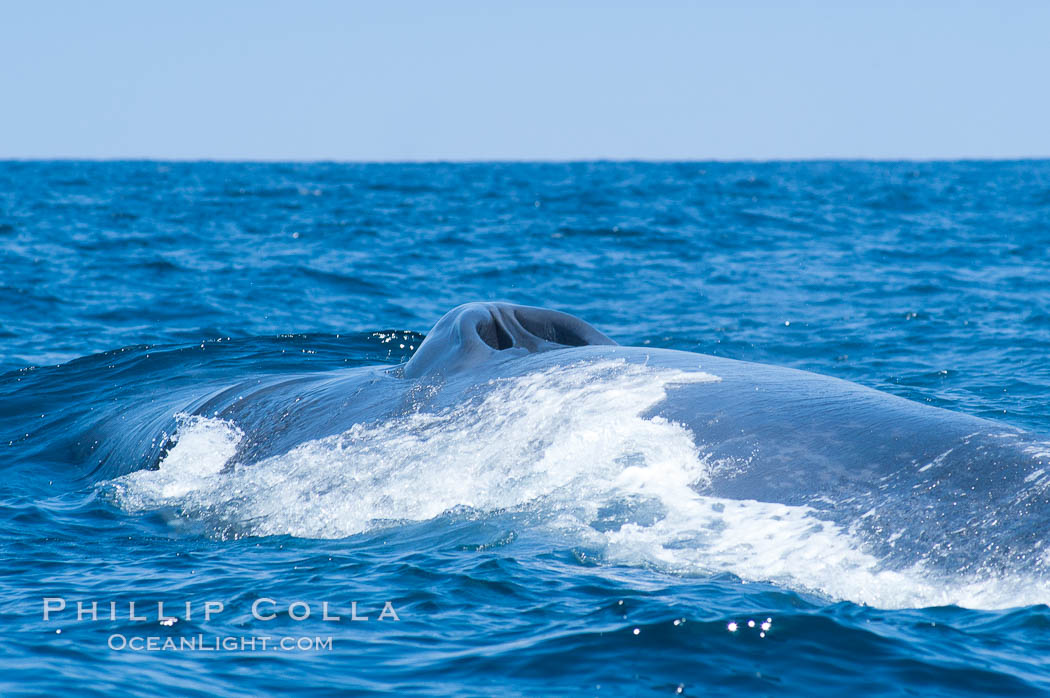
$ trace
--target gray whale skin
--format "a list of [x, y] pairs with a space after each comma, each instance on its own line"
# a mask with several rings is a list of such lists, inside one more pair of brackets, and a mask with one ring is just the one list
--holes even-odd
[[831, 377], [798, 370], [672, 350], [620, 346], [587, 323], [563, 312], [496, 302], [464, 304], [442, 317], [407, 363], [240, 383], [190, 406], [187, 411], [232, 420], [246, 433], [233, 467], [288, 451], [303, 441], [340, 433], [356, 423], [385, 419], [413, 410], [439, 410], [484, 390], [490, 380], [521, 375], [557, 366], [607, 359], [716, 375], [721, 380], [667, 386], [667, 397], [644, 416], [662, 416], [690, 429], [700, 454], [713, 464], [711, 481], [697, 486], [711, 496], [811, 506], [824, 518], [868, 535], [874, 550], [888, 558], [939, 560], [956, 568], [1036, 562], [1047, 526], [1049, 476], [1043, 474], [1050, 446], [1011, 426], [922, 404]]

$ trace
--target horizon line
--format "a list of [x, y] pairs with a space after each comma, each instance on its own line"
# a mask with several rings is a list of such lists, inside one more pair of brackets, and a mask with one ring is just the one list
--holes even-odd
[[857, 163], [946, 163], [975, 162], [996, 163], [1046, 161], [1050, 159], [1050, 155], [1028, 156], [888, 157], [821, 156], [801, 157], [679, 158], [626, 158], [604, 157], [582, 158], [449, 158], [390, 159], [290, 158], [244, 157], [226, 158], [204, 157], [161, 157], [149, 156], [117, 157], [85, 157], [71, 156], [49, 157], [12, 157], [0, 156], [0, 163], [161, 163], [202, 164], [206, 163], [225, 164], [345, 164], [350, 165], [497, 164], [590, 164], [599, 163], [622, 164], [756, 164], [850, 162]]

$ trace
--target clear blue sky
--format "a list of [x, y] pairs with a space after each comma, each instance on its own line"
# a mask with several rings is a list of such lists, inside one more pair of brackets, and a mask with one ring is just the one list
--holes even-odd
[[642, 158], [649, 159], [756, 159], [825, 157], [923, 158], [1050, 156], [1050, 2], [646, 2], [629, 3], [550, 2], [279, 2], [61, 2], [0, 0], [0, 158], [23, 157], [405, 160]]

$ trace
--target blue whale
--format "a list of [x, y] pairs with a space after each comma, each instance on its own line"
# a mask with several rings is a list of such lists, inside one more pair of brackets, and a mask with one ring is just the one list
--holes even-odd
[[[182, 405], [181, 412], [225, 420], [244, 434], [223, 468], [234, 471], [288, 453], [310, 441], [343, 434], [356, 425], [377, 425], [410, 415], [437, 415], [472, 404], [480, 416], [494, 408], [484, 400], [498, 386], [527, 376], [586, 375], [595, 367], [663, 376], [658, 399], [624, 407], [624, 415], [687, 430], [696, 453], [711, 467], [690, 486], [711, 497], [809, 507], [822, 518], [862, 536], [874, 554], [891, 566], [919, 559], [957, 571], [991, 574], [1020, 564], [1040, 567], [1050, 515], [1050, 447], [1046, 442], [1011, 426], [915, 402], [835, 378], [793, 369], [666, 349], [621, 346], [586, 322], [559, 311], [495, 302], [460, 305], [439, 320], [408, 362], [397, 366], [358, 367], [331, 372], [248, 379]], [[171, 410], [143, 423], [139, 436], [149, 456], [135, 467], [160, 465], [174, 442], [157, 438], [162, 424], [171, 418]], [[547, 427], [535, 420], [520, 427], [531, 429], [541, 454]], [[401, 422], [403, 431], [432, 429], [418, 419]], [[536, 397], [533, 389], [501, 399], [527, 401]], [[617, 400], [614, 382], [608, 399]]]

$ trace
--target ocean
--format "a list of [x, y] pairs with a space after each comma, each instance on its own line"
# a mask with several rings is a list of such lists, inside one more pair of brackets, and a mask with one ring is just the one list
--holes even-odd
[[[479, 417], [350, 425], [339, 443], [319, 438], [287, 457], [225, 471], [240, 437], [237, 424], [180, 408], [225, 385], [405, 363], [441, 315], [464, 302], [496, 300], [552, 308], [580, 317], [623, 345], [673, 349], [811, 371], [1044, 436], [1050, 431], [1050, 162], [452, 163], [406, 164], [0, 161], [0, 503], [0, 695], [150, 695], [379, 694], [482, 696], [596, 695], [1047, 695], [1050, 691], [1050, 574], [1038, 559], [977, 580], [925, 573], [923, 553], [890, 572], [871, 531], [817, 525], [811, 511], [759, 502], [720, 502], [724, 516], [695, 520], [689, 492], [662, 500], [660, 509], [625, 506], [601, 479], [623, 459], [655, 457], [683, 444], [631, 406], [660, 398], [659, 388], [636, 375], [533, 386], [527, 404], [494, 400]], [[590, 452], [573, 439], [591, 428], [623, 436]], [[552, 461], [566, 477], [535, 478], [536, 463]], [[981, 534], [963, 523], [959, 542]]]

